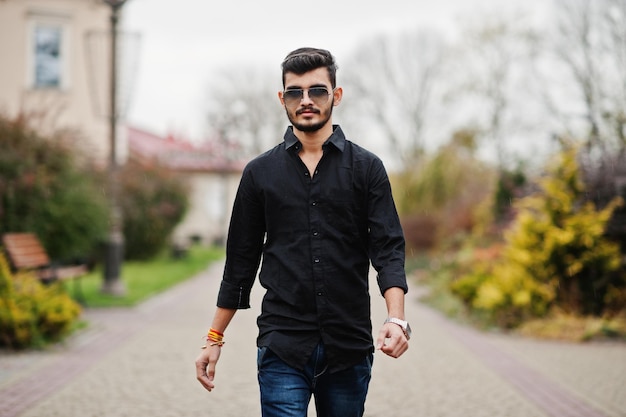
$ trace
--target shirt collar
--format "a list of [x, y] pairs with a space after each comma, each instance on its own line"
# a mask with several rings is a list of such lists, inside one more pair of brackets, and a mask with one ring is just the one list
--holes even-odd
[[[330, 144], [334, 145], [339, 151], [343, 152], [345, 145], [346, 140], [343, 131], [339, 125], [333, 125], [333, 132], [331, 136], [325, 141], [323, 146]], [[284, 134], [284, 138], [286, 149], [289, 149], [296, 145], [300, 145], [300, 142], [293, 132], [293, 127], [289, 126]]]

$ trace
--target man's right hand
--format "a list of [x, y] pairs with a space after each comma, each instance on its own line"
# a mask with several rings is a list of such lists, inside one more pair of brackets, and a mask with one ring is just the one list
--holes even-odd
[[210, 346], [210, 342], [207, 342], [207, 347], [203, 349], [201, 353], [196, 360], [196, 367], [197, 379], [209, 393], [215, 386], [214, 382], [215, 370], [216, 365], [221, 353], [221, 345]]

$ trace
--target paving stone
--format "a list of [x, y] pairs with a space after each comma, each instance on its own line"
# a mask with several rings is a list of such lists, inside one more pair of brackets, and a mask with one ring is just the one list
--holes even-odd
[[[87, 310], [86, 315], [91, 327], [66, 343], [49, 351], [2, 355], [0, 359], [0, 417], [172, 417], [198, 415], [227, 417], [260, 416], [256, 375], [256, 318], [260, 311], [261, 287], [255, 287], [252, 296], [253, 309], [238, 312], [227, 332], [227, 340], [216, 373], [216, 390], [207, 393], [195, 379], [194, 361], [202, 342], [201, 338], [211, 320], [223, 265], [218, 263], [192, 279], [133, 309]], [[366, 407], [366, 417], [583, 417], [626, 417], [626, 343], [566, 344], [481, 333], [454, 324], [417, 302], [411, 291], [407, 300], [406, 311], [414, 332], [409, 351], [398, 360], [376, 352], [372, 380]], [[384, 301], [374, 289], [372, 294], [374, 332], [386, 316]], [[315, 415], [311, 404], [310, 415]]]

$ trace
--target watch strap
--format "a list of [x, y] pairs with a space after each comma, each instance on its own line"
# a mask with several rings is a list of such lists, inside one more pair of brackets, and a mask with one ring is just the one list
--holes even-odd
[[407, 321], [397, 318], [393, 317], [389, 317], [385, 320], [384, 324], [389, 323], [393, 323], [401, 327], [408, 341], [410, 338], [410, 331], [408, 330], [409, 326]]

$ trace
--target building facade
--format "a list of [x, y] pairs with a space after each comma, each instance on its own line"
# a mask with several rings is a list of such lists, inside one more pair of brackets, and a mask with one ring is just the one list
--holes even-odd
[[[0, 113], [10, 117], [22, 114], [29, 118], [33, 126], [44, 133], [67, 128], [76, 132], [81, 141], [80, 145], [98, 162], [106, 163], [110, 153], [109, 106], [110, 64], [110, 7], [101, 0], [0, 0]], [[118, 160], [124, 160], [126, 153], [124, 130], [120, 129], [118, 136]]]
[[127, 133], [129, 148], [129, 158], [145, 165], [158, 164], [176, 173], [188, 187], [190, 202], [188, 210], [184, 218], [174, 231], [171, 242], [177, 246], [185, 246], [194, 240], [205, 244], [224, 244], [226, 238], [232, 206], [245, 161], [227, 158], [219, 142], [214, 141], [195, 144], [183, 139], [171, 136], [164, 138], [150, 132], [130, 126]]
[[[21, 114], [30, 120], [32, 126], [43, 134], [66, 129], [75, 131], [79, 139], [76, 145], [98, 165], [105, 166], [109, 163], [111, 146], [110, 121], [110, 26], [111, 7], [101, 0], [0, 0], [0, 113], [11, 118]], [[131, 156], [145, 163], [157, 162], [179, 173], [190, 188], [190, 206], [186, 217], [174, 232], [173, 243], [186, 244], [192, 239], [207, 243], [221, 243], [225, 238], [232, 202], [244, 164], [226, 161], [219, 156], [219, 150], [207, 145], [194, 147], [185, 141], [162, 137], [119, 123], [116, 138], [116, 159], [121, 165]], [[118, 64], [118, 107], [122, 112], [130, 92], [125, 82], [124, 65]], [[119, 62], [132, 55], [124, 50], [128, 43], [123, 31], [118, 31]]]

